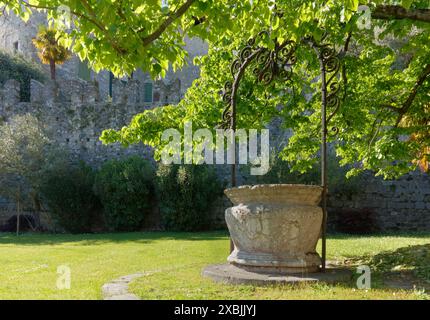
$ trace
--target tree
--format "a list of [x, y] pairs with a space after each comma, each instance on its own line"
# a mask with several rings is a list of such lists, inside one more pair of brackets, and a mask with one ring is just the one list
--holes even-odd
[[42, 124], [33, 116], [28, 114], [16, 116], [0, 126], [0, 158], [0, 176], [1, 186], [0, 193], [14, 200], [16, 204], [17, 212], [17, 234], [19, 234], [19, 227], [20, 215], [24, 202], [30, 197], [33, 202], [37, 201], [38, 197], [38, 191], [44, 166], [49, 157], [49, 145], [50, 141]]
[[[428, 134], [428, 113], [430, 81], [430, 55], [429, 38], [430, 24], [421, 21], [374, 19], [368, 29], [361, 29], [357, 22], [362, 16], [351, 10], [347, 15], [341, 5], [324, 9], [313, 9], [311, 5], [299, 5], [295, 7], [282, 7], [284, 14], [280, 22], [275, 15], [272, 19], [272, 39], [287, 34], [297, 42], [308, 33], [318, 39], [324, 31], [329, 31], [329, 42], [334, 43], [337, 49], [344, 52], [343, 84], [341, 90], [342, 107], [332, 120], [332, 125], [338, 128], [340, 134], [330, 137], [331, 142], [336, 142], [336, 153], [342, 159], [341, 164], [354, 164], [349, 176], [368, 169], [386, 178], [399, 176], [416, 168], [420, 159], [427, 159], [430, 142]], [[320, 123], [320, 97], [317, 93], [320, 86], [318, 80], [319, 66], [312, 49], [299, 45], [297, 53], [297, 58], [292, 81], [288, 83], [274, 83], [267, 87], [256, 85], [251, 76], [245, 78], [240, 90], [241, 100], [238, 106], [238, 128], [263, 127], [275, 117], [282, 119], [284, 128], [291, 128], [294, 134], [280, 156], [293, 164], [292, 169], [303, 172], [311, 168], [318, 159]], [[140, 141], [162, 149], [159, 132], [169, 128], [183, 129], [184, 120], [193, 120], [195, 127], [213, 128], [218, 124], [225, 105], [219, 92], [226, 81], [231, 80], [230, 64], [235, 58], [230, 52], [238, 52], [252, 35], [246, 29], [228, 40], [222, 38], [217, 42], [213, 42], [208, 56], [199, 60], [202, 70], [201, 77], [187, 93], [185, 99], [178, 105], [146, 111], [133, 119], [129, 126], [118, 131], [106, 130], [101, 138], [107, 143], [117, 141], [127, 144]], [[310, 100], [305, 99], [303, 92], [313, 94]], [[269, 47], [269, 43], [260, 44]], [[286, 106], [280, 110], [279, 105]], [[404, 121], [410, 118], [414, 121]]]
[[[270, 35], [258, 45], [271, 49], [275, 39], [281, 42], [287, 39], [300, 43], [304, 37], [311, 36], [319, 41], [326, 31], [329, 36], [328, 41], [344, 51], [343, 94], [343, 109], [332, 119], [340, 134], [330, 140], [338, 142], [337, 153], [344, 163], [357, 164], [352, 174], [360, 170], [371, 169], [386, 177], [399, 175], [416, 168], [416, 160], [428, 144], [428, 139], [403, 139], [429, 130], [424, 121], [415, 121], [413, 126], [405, 125], [403, 120], [409, 117], [420, 119], [425, 118], [425, 109], [429, 102], [429, 23], [430, 11], [428, 0], [377, 0], [373, 1], [351, 0], [336, 1], [268, 0], [257, 1], [209, 0], [171, 0], [168, 8], [161, 8], [161, 1], [153, 0], [143, 3], [130, 0], [97, 2], [56, 0], [2, 1], [25, 19], [31, 8], [46, 9], [57, 26], [67, 29], [69, 22], [72, 27], [60, 41], [79, 55], [81, 59], [88, 59], [94, 69], [108, 68], [116, 74], [130, 73], [136, 68], [141, 68], [154, 76], [163, 75], [169, 67], [178, 68], [186, 62], [186, 55], [183, 42], [185, 36], [197, 36], [207, 41], [210, 47], [210, 56], [201, 59], [202, 77], [178, 106], [152, 110], [136, 116], [130, 125], [120, 131], [106, 131], [102, 137], [105, 142], [121, 141], [126, 144], [140, 141], [160, 147], [160, 131], [168, 127], [181, 128], [184, 120], [193, 120], [196, 125], [212, 128], [220, 118], [223, 106], [219, 92], [228, 76], [232, 50], [236, 50], [251, 37], [263, 30], [271, 30]], [[274, 117], [282, 117], [285, 127], [293, 129], [294, 135], [280, 156], [294, 163], [293, 169], [304, 171], [316, 161], [318, 152], [319, 98], [315, 90], [319, 68], [313, 52], [300, 45], [297, 52], [298, 59], [290, 89], [285, 91], [285, 84], [262, 87], [254, 86], [250, 78], [244, 82], [241, 91], [250, 93], [240, 102], [238, 127], [264, 126]], [[372, 20], [370, 29], [361, 29], [356, 22], [364, 16], [359, 12], [359, 4], [369, 5]], [[309, 102], [301, 94], [304, 89], [314, 94]], [[67, 5], [70, 10], [58, 10], [59, 5]], [[280, 111], [276, 108], [280, 103], [287, 106]], [[65, 19], [70, 12], [71, 19]]]
[[43, 64], [50, 64], [50, 69], [51, 79], [54, 80], [56, 79], [56, 64], [62, 64], [71, 57], [71, 52], [66, 48], [59, 43], [57, 37], [57, 32], [55, 29], [42, 27], [39, 31], [37, 35], [33, 40], [33, 43], [38, 50], [39, 50], [38, 55]]
[[[335, 17], [339, 18], [340, 11], [344, 8], [344, 14], [349, 14], [357, 11], [359, 4], [370, 5], [374, 19], [412, 19], [418, 21], [430, 21], [430, 11], [427, 0], [349, 0], [335, 1], [315, 0], [311, 1], [295, 0], [290, 1], [280, 0], [170, 0], [167, 7], [163, 6], [164, 0], [149, 0], [144, 2], [129, 0], [118, 1], [114, 0], [98, 1], [76, 0], [1, 0], [0, 5], [26, 19], [31, 15], [31, 9], [46, 10], [59, 29], [74, 26], [61, 41], [79, 55], [82, 60], [88, 58], [96, 70], [104, 68], [112, 70], [116, 75], [130, 73], [137, 67], [150, 71], [155, 75], [164, 73], [168, 68], [170, 63], [177, 68], [183, 64], [186, 53], [183, 47], [184, 35], [197, 36], [210, 41], [224, 37], [228, 38], [245, 30], [249, 30], [253, 34], [257, 33], [267, 26], [272, 10], [275, 5], [289, 13], [299, 13], [296, 17], [304, 23], [308, 23], [307, 16], [311, 10], [316, 17], [321, 19], [320, 24], [332, 20], [324, 17], [326, 12], [338, 11]], [[288, 27], [299, 29], [302, 25]]]

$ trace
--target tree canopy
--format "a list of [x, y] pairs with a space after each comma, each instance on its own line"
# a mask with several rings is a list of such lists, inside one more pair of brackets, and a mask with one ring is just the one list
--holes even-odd
[[[185, 98], [178, 105], [156, 108], [137, 115], [128, 126], [119, 131], [106, 130], [101, 137], [105, 143], [119, 141], [126, 144], [142, 141], [155, 147], [160, 147], [162, 130], [169, 128], [182, 128], [185, 121], [192, 120], [195, 128], [213, 128], [219, 123], [224, 106], [220, 92], [226, 80], [231, 80], [230, 65], [235, 55], [249, 39], [263, 30], [270, 30], [270, 36], [261, 40], [260, 46], [272, 48], [274, 41], [293, 40], [297, 45], [297, 61], [293, 71], [293, 78], [288, 83], [277, 81], [268, 86], [258, 85], [250, 75], [245, 77], [240, 89], [240, 99], [238, 107], [238, 128], [256, 128], [266, 126], [274, 117], [281, 118], [283, 127], [291, 129], [294, 134], [280, 154], [282, 158], [291, 162], [295, 170], [304, 171], [317, 161], [319, 146], [320, 105], [318, 61], [310, 48], [298, 44], [309, 35], [319, 41], [326, 32], [328, 41], [343, 53], [342, 88], [342, 107], [331, 122], [339, 129], [339, 135], [329, 137], [336, 145], [336, 152], [344, 164], [354, 164], [351, 174], [368, 169], [386, 177], [398, 176], [420, 166], [428, 169], [430, 138], [430, 22], [429, 0], [375, 1], [347, 0], [342, 1], [328, 0], [301, 1], [297, 0], [258, 1], [204, 0], [170, 0], [166, 8], [161, 1], [111, 0], [104, 1], [74, 0], [67, 1], [51, 0], [3, 1], [1, 3], [26, 19], [31, 8], [45, 9], [59, 30], [64, 30], [61, 42], [84, 59], [88, 59], [95, 70], [106, 68], [118, 75], [130, 73], [137, 67], [150, 72], [154, 77], [165, 74], [166, 70], [181, 67], [186, 61], [184, 37], [200, 37], [209, 44], [209, 55], [195, 59], [201, 68], [201, 76], [188, 91]], [[361, 5], [368, 5], [369, 11], [362, 11]]]

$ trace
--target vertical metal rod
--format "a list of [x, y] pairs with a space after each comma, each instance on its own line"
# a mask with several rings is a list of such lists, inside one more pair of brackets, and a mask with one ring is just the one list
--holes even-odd
[[[235, 163], [231, 165], [231, 181], [232, 187], [235, 187], [236, 185], [236, 165]], [[234, 250], [234, 244], [231, 237], [230, 238], [230, 255]]]
[[[231, 105], [231, 126], [232, 134], [233, 154], [233, 164], [231, 164], [231, 185], [232, 187], [236, 187], [236, 141], [235, 137], [236, 123], [236, 104], [235, 93], [232, 94]], [[234, 250], [234, 244], [231, 237], [230, 238], [230, 255]]]
[[327, 146], [327, 100], [326, 71], [324, 59], [321, 53], [320, 55], [321, 75], [322, 79], [321, 92], [322, 92], [321, 109], [321, 184], [323, 189], [322, 194], [322, 203], [323, 217], [321, 233], [322, 249], [322, 264], [321, 271], [325, 273], [326, 267], [326, 235], [327, 213]]

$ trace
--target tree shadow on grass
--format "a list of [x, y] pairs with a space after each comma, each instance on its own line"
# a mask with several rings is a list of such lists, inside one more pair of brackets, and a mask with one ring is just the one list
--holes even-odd
[[68, 244], [91, 245], [115, 243], [139, 243], [146, 244], [162, 240], [179, 241], [202, 241], [227, 240], [229, 234], [225, 231], [213, 231], [209, 232], [199, 232], [195, 233], [187, 232], [145, 232], [123, 233], [84, 234], [79, 234], [75, 235], [69, 234], [39, 234], [29, 233], [18, 236], [10, 233], [0, 233], [0, 245], [4, 244], [21, 245], [57, 245]]
[[367, 265], [371, 268], [372, 287], [408, 290], [415, 289], [423, 289], [428, 293], [430, 290], [430, 244], [416, 245], [404, 247], [391, 251], [384, 251], [372, 256], [363, 257], [348, 260], [348, 264], [352, 266]]
[[416, 285], [420, 285], [426, 287], [427, 290], [430, 289], [430, 244], [426, 244], [422, 245], [417, 245], [400, 248], [394, 251], [390, 251], [382, 252], [372, 257], [370, 261], [370, 264], [377, 273], [384, 274], [384, 283], [394, 285], [397, 283], [399, 286], [404, 288]]

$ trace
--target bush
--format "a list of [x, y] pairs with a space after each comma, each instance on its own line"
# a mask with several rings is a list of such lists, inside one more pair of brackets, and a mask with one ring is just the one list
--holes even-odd
[[[34, 226], [38, 225], [37, 224], [35, 220], [34, 216], [26, 214], [24, 215], [20, 215], [19, 218], [19, 228], [20, 232], [27, 231], [34, 231]], [[4, 225], [0, 226], [0, 232], [16, 232], [17, 228], [17, 224], [18, 220], [17, 215], [14, 215], [8, 219]]]
[[154, 197], [154, 180], [155, 174], [152, 164], [146, 160], [138, 156], [134, 156], [123, 160], [112, 160], [105, 163], [96, 176], [95, 188], [96, 194], [100, 197], [103, 207], [104, 218], [108, 228], [113, 231], [135, 231], [140, 229], [144, 221], [145, 215], [150, 213]]
[[219, 181], [215, 171], [212, 167], [201, 165], [172, 165], [168, 166], [160, 165], [157, 171], [157, 189], [160, 211], [163, 225], [165, 229], [176, 231], [195, 231], [206, 230], [210, 228], [212, 204], [222, 195], [223, 187]]
[[46, 77], [42, 70], [36, 64], [29, 62], [18, 56], [13, 57], [3, 52], [0, 52], [0, 85], [3, 85], [7, 80], [12, 79], [16, 79], [20, 84], [21, 88], [20, 95], [21, 101], [30, 101], [30, 80], [33, 79], [43, 82], [46, 78]]
[[341, 209], [333, 210], [330, 215], [334, 221], [334, 225], [335, 231], [348, 234], [353, 234], [362, 235], [374, 233], [379, 231], [376, 220], [375, 213], [369, 209], [366, 208], [362, 209], [354, 209], [349, 208], [345, 209]]
[[93, 191], [93, 186], [95, 175], [93, 169], [83, 163], [77, 166], [65, 165], [63, 164], [47, 170], [44, 176], [41, 187], [41, 195], [47, 204], [54, 221], [67, 231], [73, 233], [91, 232], [92, 225], [94, 220], [100, 211], [101, 206], [98, 198]]

